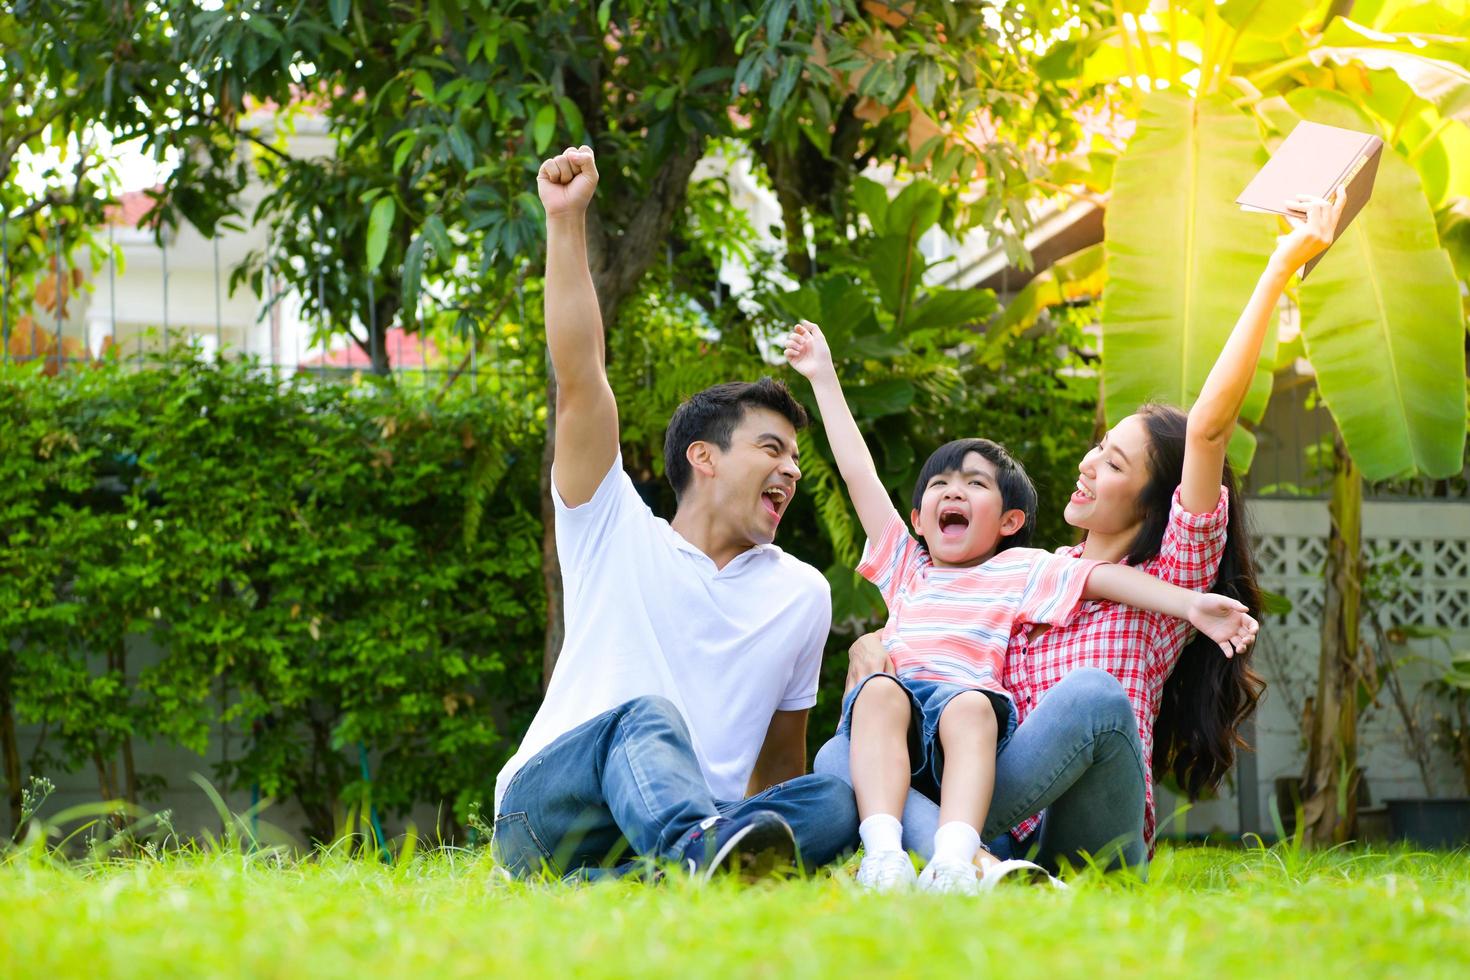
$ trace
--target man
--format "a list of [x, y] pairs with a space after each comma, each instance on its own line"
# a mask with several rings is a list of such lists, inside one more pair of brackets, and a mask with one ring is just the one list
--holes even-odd
[[605, 372], [603, 326], [587, 261], [584, 217], [598, 180], [593, 153], [583, 145], [542, 163], [537, 184], [547, 215], [546, 332], [558, 393], [552, 485], [566, 608], [566, 637], [545, 698], [521, 746], [496, 779], [496, 857], [515, 874], [568, 874], [637, 857], [678, 864], [699, 875], [727, 868], [755, 875], [799, 861], [821, 865], [853, 846], [857, 816], [850, 788], [835, 778], [805, 774], [805, 717], [815, 698], [821, 652], [830, 623], [830, 593], [822, 575], [771, 544], [800, 475], [796, 434], [806, 415], [784, 386], [770, 379], [716, 386], [690, 398], [674, 413], [665, 441], [666, 470], [679, 502], [672, 523], [653, 516], [621, 468], [617, 406]]

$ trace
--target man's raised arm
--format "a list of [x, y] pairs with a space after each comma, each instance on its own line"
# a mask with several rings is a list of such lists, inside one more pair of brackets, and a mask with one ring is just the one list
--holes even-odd
[[544, 310], [547, 340], [557, 387], [556, 427], [551, 478], [567, 507], [575, 507], [588, 502], [612, 465], [618, 450], [617, 406], [606, 375], [603, 325], [588, 262], [585, 217], [599, 178], [591, 147], [571, 148], [542, 164], [538, 173], [538, 191], [547, 215], [547, 251]]

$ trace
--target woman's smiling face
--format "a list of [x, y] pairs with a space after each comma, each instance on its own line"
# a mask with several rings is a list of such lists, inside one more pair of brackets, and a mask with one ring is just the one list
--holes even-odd
[[1064, 517], [1070, 525], [1098, 534], [1119, 535], [1136, 530], [1141, 523], [1140, 499], [1149, 479], [1150, 457], [1149, 437], [1141, 415], [1134, 414], [1123, 419], [1107, 433], [1101, 442], [1084, 456], [1080, 464], [1077, 483], [1064, 511]]

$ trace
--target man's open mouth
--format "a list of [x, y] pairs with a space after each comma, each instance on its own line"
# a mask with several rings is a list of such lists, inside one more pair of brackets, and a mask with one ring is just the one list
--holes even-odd
[[789, 498], [789, 493], [786, 489], [779, 487], [769, 487], [762, 491], [761, 498], [763, 504], [771, 515], [779, 518], [783, 506]]
[[957, 537], [963, 535], [970, 525], [969, 517], [959, 510], [942, 510], [939, 515], [938, 524], [941, 535], [948, 537]]

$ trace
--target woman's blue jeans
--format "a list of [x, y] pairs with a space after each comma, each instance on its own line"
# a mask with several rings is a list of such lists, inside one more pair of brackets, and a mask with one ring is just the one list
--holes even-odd
[[[1021, 851], [1035, 851], [1033, 859], [1054, 871], [1062, 860], [1081, 866], [1084, 853], [1108, 867], [1128, 866], [1144, 872], [1148, 855], [1143, 839], [1145, 792], [1141, 743], [1131, 705], [1119, 681], [1102, 669], [1082, 668], [1071, 672], [1051, 688], [1015, 731], [998, 760], [994, 795], [981, 838], [992, 841], [1032, 814], [1047, 811], [1039, 832]], [[935, 802], [911, 789], [903, 813], [903, 846], [926, 858], [930, 857], [940, 810]], [[814, 772], [851, 781], [849, 739], [840, 735], [826, 742], [815, 759]]]

